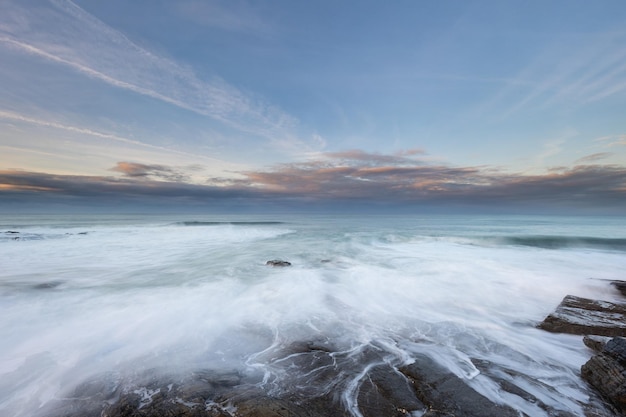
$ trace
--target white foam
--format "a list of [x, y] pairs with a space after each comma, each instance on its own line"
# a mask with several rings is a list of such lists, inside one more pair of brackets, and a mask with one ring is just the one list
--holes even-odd
[[[99, 226], [74, 228], [53, 230], [62, 238], [1, 243], [4, 257], [9, 260], [0, 272], [0, 410], [4, 416], [26, 415], [29, 405], [43, 405], [89, 377], [119, 369], [129, 375], [156, 367], [183, 372], [200, 368], [256, 368], [265, 373], [265, 385], [281, 378], [281, 363], [270, 356], [291, 342], [330, 339], [335, 347], [354, 353], [366, 346], [375, 346], [392, 365], [408, 364], [415, 353], [426, 353], [494, 401], [508, 402], [530, 415], [543, 415], [527, 402], [501, 391], [473, 365], [472, 359], [486, 359], [495, 365], [528, 376], [512, 381], [554, 408], [578, 411], [586, 389], [577, 372], [590, 355], [576, 337], [543, 333], [532, 326], [553, 310], [566, 293], [610, 300], [614, 295], [607, 283], [589, 278], [620, 279], [626, 264], [623, 254], [609, 251], [548, 250], [522, 247], [476, 245], [463, 239], [429, 238], [409, 229], [387, 227], [382, 235], [376, 229], [324, 226], [300, 228], [296, 225], [226, 225], [186, 227], [170, 223], [165, 226]], [[355, 410], [358, 377], [338, 385], [344, 388], [344, 403]], [[293, 268], [267, 268], [264, 262], [279, 257], [293, 262]], [[531, 381], [542, 381], [554, 387], [551, 392]], [[49, 288], [36, 288], [37, 283], [59, 282]], [[36, 232], [44, 234], [51, 229], [41, 228]], [[346, 365], [351, 354], [344, 353]]]

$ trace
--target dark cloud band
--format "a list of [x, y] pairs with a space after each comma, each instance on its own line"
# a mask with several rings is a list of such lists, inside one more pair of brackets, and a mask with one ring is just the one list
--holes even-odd
[[[110, 170], [124, 175], [120, 177], [71, 176], [19, 171], [0, 171], [0, 197], [15, 204], [36, 199], [43, 202], [48, 198], [63, 196], [86, 200], [131, 201], [136, 205], [149, 200], [152, 205], [167, 201], [184, 201], [190, 204], [235, 204], [253, 210], [261, 205], [276, 206], [287, 204], [291, 206], [316, 204], [327, 209], [339, 208], [347, 201], [354, 203], [352, 208], [373, 204], [388, 208], [429, 206], [502, 208], [507, 209], [530, 207], [562, 208], [565, 213], [573, 209], [621, 212], [626, 205], [626, 167], [612, 165], [582, 165], [550, 171], [540, 175], [518, 175], [504, 172], [488, 167], [455, 167], [429, 164], [417, 158], [400, 155], [389, 156], [355, 151], [323, 154], [316, 159], [301, 163], [283, 164], [268, 170], [241, 172], [242, 179], [208, 178], [206, 184], [189, 183], [186, 169], [121, 161]], [[592, 155], [584, 161], [596, 161], [602, 155]]]

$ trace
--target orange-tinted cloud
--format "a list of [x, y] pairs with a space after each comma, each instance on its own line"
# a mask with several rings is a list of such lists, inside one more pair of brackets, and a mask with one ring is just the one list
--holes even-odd
[[149, 165], [145, 164], [122, 161], [117, 163], [115, 167], [111, 168], [111, 171], [119, 172], [128, 177], [135, 178], [142, 178], [142, 177], [175, 182], [184, 182], [189, 180], [189, 177], [181, 171], [174, 168], [162, 165], [152, 164]]

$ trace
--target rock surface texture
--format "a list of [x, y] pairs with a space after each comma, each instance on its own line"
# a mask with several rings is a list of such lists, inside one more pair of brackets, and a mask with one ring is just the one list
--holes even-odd
[[[588, 299], [567, 295], [552, 314], [536, 327], [547, 331], [583, 335], [583, 343], [597, 354], [581, 367], [581, 377], [587, 382], [609, 403], [615, 408], [614, 413], [621, 415], [626, 415], [626, 338], [626, 304]], [[619, 291], [622, 296], [626, 296], [626, 281], [612, 281], [611, 285]]]
[[602, 396], [608, 400], [622, 413], [626, 413], [626, 339], [620, 337], [616, 337], [607, 342], [601, 352], [597, 355], [591, 358], [587, 363], [582, 366], [581, 373], [582, 378], [595, 388]]
[[552, 314], [546, 317], [543, 322], [539, 324], [538, 328], [548, 331], [558, 333], [567, 333], [581, 335], [626, 336], [626, 304], [620, 304], [604, 301], [594, 300], [578, 297], [571, 295], [567, 295]]

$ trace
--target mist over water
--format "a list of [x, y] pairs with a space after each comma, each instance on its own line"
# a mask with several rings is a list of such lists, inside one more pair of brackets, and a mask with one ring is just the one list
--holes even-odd
[[[618, 296], [604, 280], [625, 279], [626, 261], [624, 219], [613, 218], [433, 216], [419, 217], [194, 216], [164, 217], [114, 216], [17, 216], [0, 219], [0, 415], [46, 415], [50, 403], [67, 396], [80, 383], [93, 378], [108, 378], [130, 386], [148, 371], [171, 375], [205, 369], [230, 370], [259, 375], [259, 385], [271, 393], [289, 389], [306, 396], [334, 388], [346, 407], [355, 409], [355, 390], [369, 367], [377, 362], [400, 366], [422, 353], [436, 360], [493, 401], [510, 405], [534, 417], [547, 413], [517, 396], [499, 391], [488, 372], [478, 369], [471, 360], [487, 361], [492, 370], [556, 409], [579, 413], [588, 396], [586, 387], [579, 377], [579, 368], [591, 355], [576, 336], [552, 334], [533, 328], [568, 294], [611, 301]], [[290, 357], [280, 355], [286, 347], [303, 342], [327, 346], [341, 372], [332, 379], [321, 378], [322, 364], [318, 372], [299, 373], [289, 367]], [[289, 268], [271, 268], [264, 263], [272, 258], [291, 261]]]

